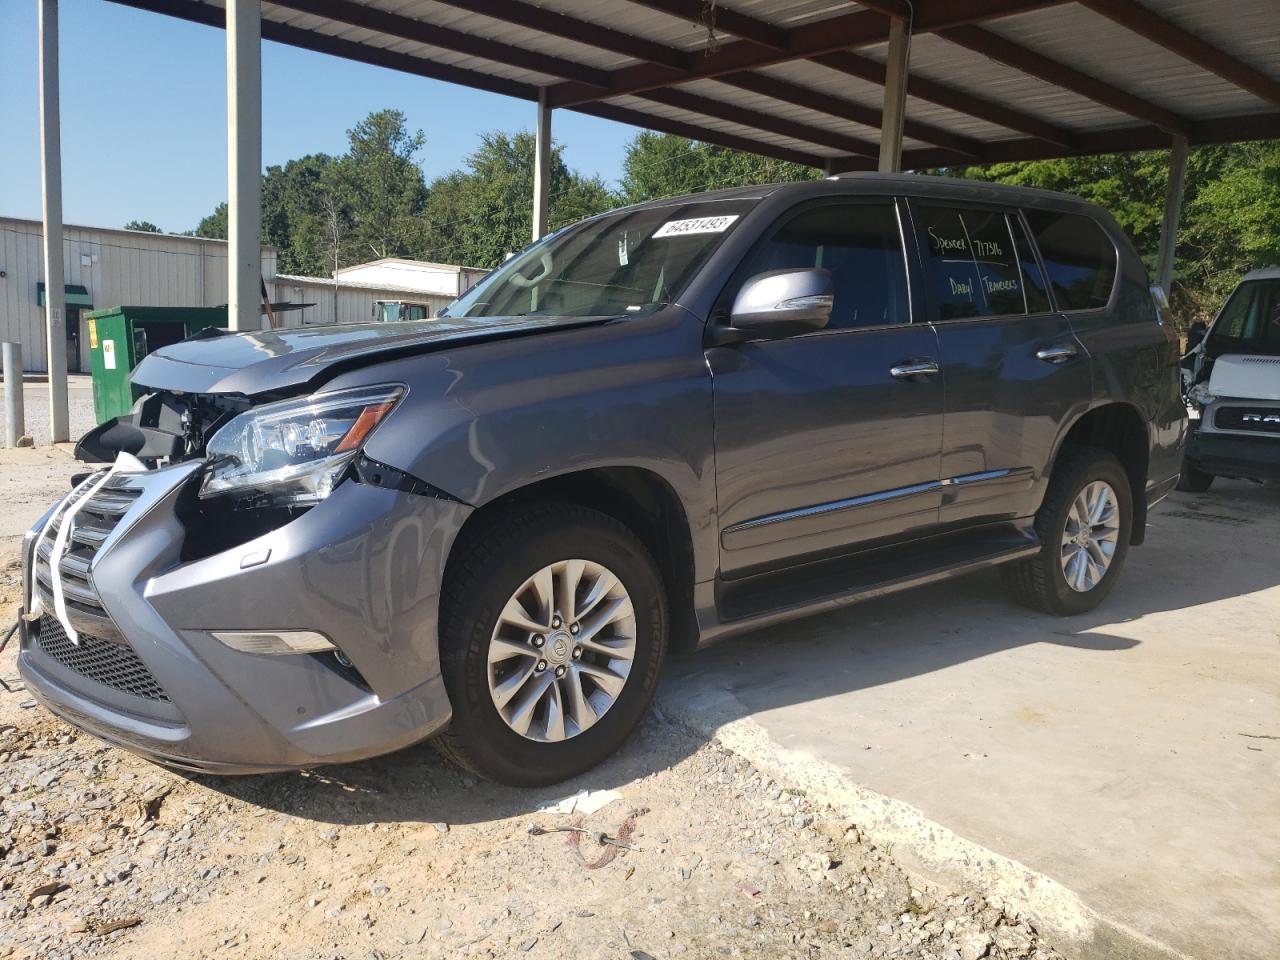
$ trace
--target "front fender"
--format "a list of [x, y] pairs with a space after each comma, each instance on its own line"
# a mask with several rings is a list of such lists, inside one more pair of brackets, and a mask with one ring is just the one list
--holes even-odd
[[656, 473], [673, 488], [691, 522], [697, 579], [710, 578], [715, 568], [714, 515], [716, 506], [713, 465], [711, 383], [702, 352], [702, 323], [682, 308], [673, 307], [652, 316], [631, 318], [595, 327], [547, 332], [517, 340], [482, 343], [367, 367], [333, 380], [327, 390], [390, 381], [409, 385], [406, 397], [365, 446], [367, 456], [407, 472], [479, 508], [524, 486], [564, 474], [606, 467], [636, 467]]

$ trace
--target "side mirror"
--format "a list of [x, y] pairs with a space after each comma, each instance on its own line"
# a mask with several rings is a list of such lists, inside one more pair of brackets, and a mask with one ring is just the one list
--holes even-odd
[[1205, 338], [1208, 331], [1208, 327], [1206, 323], [1202, 321], [1197, 321], [1191, 325], [1186, 336], [1186, 351], [1189, 352], [1195, 349]]
[[729, 320], [730, 328], [749, 335], [786, 336], [824, 328], [830, 319], [833, 306], [832, 280], [830, 272], [824, 269], [809, 268], [772, 271], [753, 276], [745, 282], [734, 301]]

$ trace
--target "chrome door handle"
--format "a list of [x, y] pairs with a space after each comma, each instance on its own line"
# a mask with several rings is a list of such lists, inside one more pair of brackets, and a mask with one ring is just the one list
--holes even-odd
[[1073, 344], [1061, 344], [1037, 350], [1036, 357], [1048, 363], [1061, 364], [1078, 356], [1078, 350]]
[[890, 370], [891, 376], [897, 379], [908, 379], [919, 376], [924, 376], [937, 374], [940, 368], [937, 362], [933, 360], [909, 362], [893, 366]]

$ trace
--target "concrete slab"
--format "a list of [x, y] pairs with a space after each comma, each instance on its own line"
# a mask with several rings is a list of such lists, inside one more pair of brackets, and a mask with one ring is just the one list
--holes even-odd
[[1280, 955], [1280, 558], [1280, 490], [1220, 479], [1207, 495], [1174, 495], [1152, 515], [1147, 545], [1131, 551], [1123, 578], [1102, 608], [1087, 616], [1053, 620], [1009, 602], [994, 573], [981, 574], [732, 640], [674, 663], [661, 697], [664, 708], [769, 766], [783, 767], [853, 814], [926, 874], [983, 885], [1019, 906], [1069, 954], [1088, 957], [1167, 956], [1272, 960]]

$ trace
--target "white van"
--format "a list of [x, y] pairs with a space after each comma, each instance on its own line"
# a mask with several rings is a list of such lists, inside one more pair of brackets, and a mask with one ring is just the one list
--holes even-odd
[[1280, 483], [1280, 267], [1270, 267], [1247, 273], [1207, 331], [1193, 327], [1182, 366], [1192, 432], [1185, 451], [1179, 489], [1196, 492], [1207, 490], [1216, 475]]

